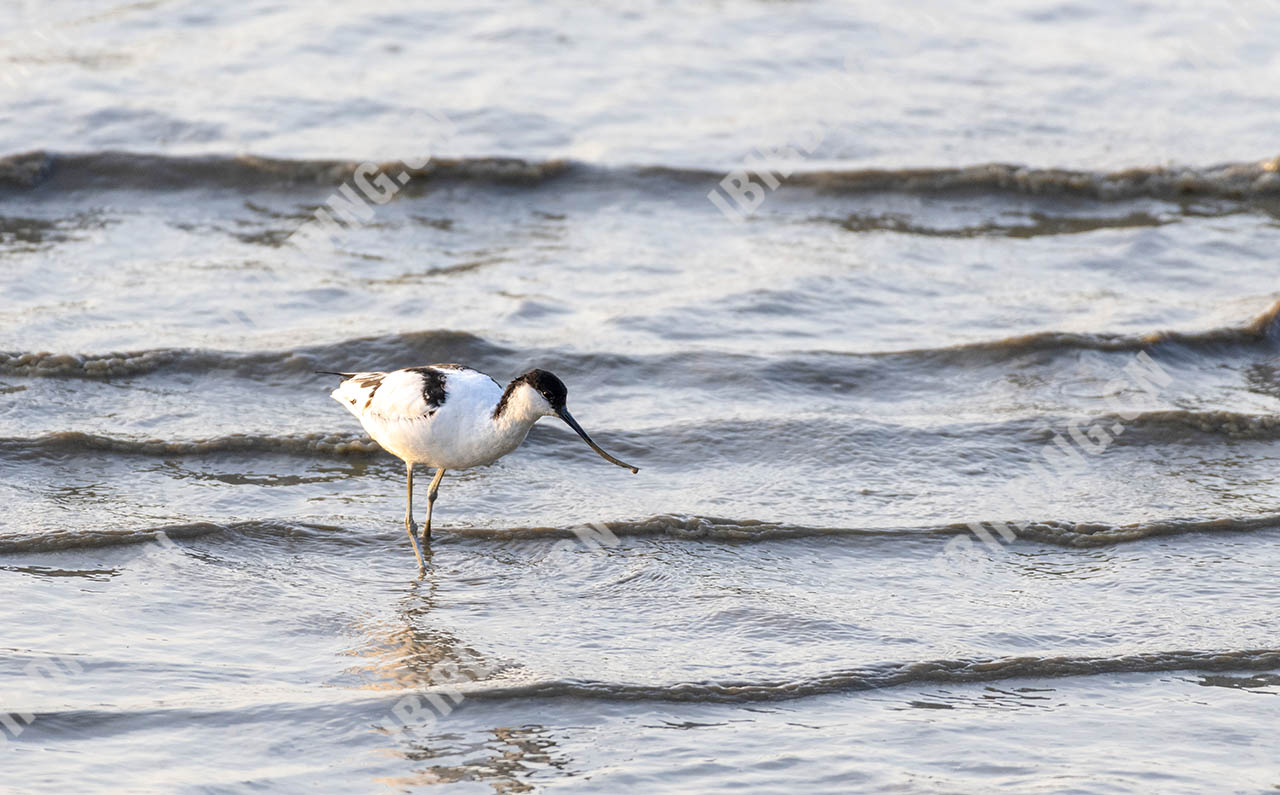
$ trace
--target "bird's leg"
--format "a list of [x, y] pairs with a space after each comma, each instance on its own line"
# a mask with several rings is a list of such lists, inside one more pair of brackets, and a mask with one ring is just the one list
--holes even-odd
[[429, 542], [431, 533], [431, 522], [433, 506], [436, 499], [439, 485], [446, 470], [441, 466], [437, 471], [429, 487], [428, 500], [428, 513], [422, 535], [422, 540], [423, 546]]
[[413, 471], [413, 463], [406, 463], [407, 471], [407, 498], [406, 503], [405, 526], [418, 561], [420, 574], [425, 572], [425, 566], [422, 552], [419, 546], [416, 535], [417, 527], [412, 518]]

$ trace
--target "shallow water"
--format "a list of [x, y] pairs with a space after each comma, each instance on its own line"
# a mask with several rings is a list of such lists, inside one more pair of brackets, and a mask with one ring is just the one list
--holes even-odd
[[[19, 4], [5, 9], [0, 101], [0, 494], [0, 590], [4, 594], [0, 716], [7, 786], [19, 791], [576, 791], [1266, 791], [1280, 786], [1273, 741], [1280, 683], [1275, 605], [1280, 593], [1280, 301], [1274, 259], [1280, 237], [1280, 181], [1274, 145], [1274, 7], [997, 6], [963, 19], [920, 4], [875, 14], [835, 4], [509, 8], [391, 3], [375, 14], [282, 4], [158, 4]], [[418, 579], [402, 526], [403, 466], [368, 441], [313, 370], [381, 369], [459, 360], [504, 380], [537, 365], [565, 379], [575, 415], [605, 448], [642, 468], [637, 477], [601, 462], [565, 428], [543, 423], [515, 455], [443, 481], [428, 573]], [[706, 198], [752, 148], [792, 143], [822, 123], [821, 142], [738, 224]], [[326, 241], [292, 236], [366, 158], [408, 181], [392, 200]]]

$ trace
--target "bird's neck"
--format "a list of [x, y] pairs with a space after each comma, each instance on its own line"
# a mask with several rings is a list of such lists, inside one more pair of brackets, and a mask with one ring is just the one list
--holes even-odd
[[513, 435], [522, 440], [529, 430], [545, 412], [535, 399], [537, 393], [525, 383], [512, 382], [506, 389], [493, 410], [491, 417], [496, 430], [502, 435]]

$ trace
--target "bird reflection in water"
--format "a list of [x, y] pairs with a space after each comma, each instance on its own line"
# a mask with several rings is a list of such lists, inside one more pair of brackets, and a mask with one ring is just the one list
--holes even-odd
[[[443, 732], [411, 742], [403, 757], [413, 762], [438, 761], [404, 776], [376, 778], [378, 782], [393, 788], [449, 784], [464, 781], [487, 782], [495, 793], [518, 793], [531, 791], [536, 787], [528, 780], [538, 772], [549, 768], [559, 771], [567, 770], [570, 760], [551, 736], [550, 730], [540, 725], [525, 725], [517, 727], [498, 727], [487, 730], [486, 738], [469, 741], [456, 733]], [[444, 762], [449, 758], [460, 760], [450, 764]]]
[[[435, 627], [431, 618], [438, 584], [434, 572], [429, 569], [427, 575], [412, 583], [402, 598], [395, 621], [387, 622], [373, 620], [355, 627], [364, 640], [361, 646], [347, 650], [346, 654], [359, 658], [360, 662], [346, 669], [338, 684], [363, 689], [400, 691], [428, 695], [437, 691], [451, 691], [459, 684], [486, 678], [499, 668], [499, 663], [485, 659], [480, 653], [466, 645], [451, 633]], [[434, 703], [451, 703], [441, 696], [430, 699]], [[429, 550], [424, 557], [429, 561], [431, 554]], [[453, 703], [460, 697], [453, 695]]]

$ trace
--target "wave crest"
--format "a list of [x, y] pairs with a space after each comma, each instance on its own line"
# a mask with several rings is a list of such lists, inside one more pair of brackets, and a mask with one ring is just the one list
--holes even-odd
[[954, 659], [891, 663], [848, 669], [811, 677], [789, 680], [761, 681], [687, 682], [654, 685], [567, 679], [536, 682], [502, 687], [483, 682], [463, 691], [467, 697], [489, 699], [544, 698], [584, 698], [609, 701], [653, 701], [726, 703], [786, 700], [827, 694], [853, 692], [916, 685], [953, 685], [1014, 679], [1183, 671], [1245, 671], [1268, 670], [1280, 667], [1280, 650], [1258, 649], [1233, 651], [1202, 651], [1182, 650], [1101, 657], [1056, 656]]
[[32, 438], [0, 438], [0, 453], [10, 453], [20, 458], [36, 458], [52, 455], [82, 454], [88, 452], [105, 452], [132, 455], [168, 456], [175, 455], [205, 455], [236, 452], [255, 452], [294, 455], [365, 456], [377, 453], [382, 449], [370, 439], [333, 433], [315, 433], [286, 436], [238, 434], [199, 440], [130, 439], [79, 432], [58, 432]]
[[[75, 354], [40, 352], [0, 352], [0, 376], [94, 378], [128, 377], [163, 372], [204, 373], [215, 369], [246, 377], [265, 378], [285, 374], [310, 376], [315, 369], [367, 369], [372, 364], [388, 369], [442, 361], [466, 361], [478, 367], [511, 370], [528, 362], [529, 355], [464, 331], [431, 330], [359, 338], [293, 350], [242, 353], [202, 349], [159, 349], [119, 353]], [[537, 358], [554, 358], [570, 372], [590, 372], [605, 364], [613, 368], [627, 368], [641, 375], [662, 373], [670, 377], [683, 369], [710, 373], [717, 382], [741, 378], [758, 385], [757, 371], [764, 366], [794, 382], [817, 382], [827, 386], [841, 374], [840, 362], [857, 359], [894, 361], [936, 366], [940, 363], [964, 366], [1041, 352], [1064, 353], [1081, 349], [1108, 352], [1135, 352], [1165, 345], [1177, 345], [1211, 354], [1219, 346], [1274, 345], [1280, 341], [1280, 305], [1280, 300], [1244, 325], [1191, 332], [1163, 331], [1137, 335], [1094, 333], [1044, 332], [946, 347], [872, 353], [837, 353], [820, 351], [793, 354], [785, 361], [735, 354], [678, 353], [652, 357], [621, 354], [540, 353]]]
[[[737, 542], [768, 542], [827, 537], [842, 539], [866, 538], [886, 542], [950, 537], [972, 533], [971, 524], [958, 522], [944, 525], [893, 527], [821, 527], [773, 521], [678, 514], [661, 514], [640, 519], [608, 521], [570, 527], [525, 527], [503, 528], [464, 527], [442, 528], [433, 543], [456, 543], [469, 540], [555, 540], [589, 536], [596, 543], [610, 534], [618, 538], [660, 536], [683, 540]], [[152, 528], [109, 530], [58, 530], [0, 537], [0, 553], [37, 552], [144, 542], [163, 532], [176, 538], [231, 530], [245, 537], [276, 537], [285, 529], [290, 536], [303, 533], [316, 539], [349, 543], [378, 542], [401, 537], [397, 532], [381, 538], [345, 532], [341, 527], [301, 523], [288, 520], [250, 520], [224, 524], [203, 521]], [[1280, 513], [1250, 517], [1178, 518], [1120, 525], [1050, 519], [1011, 523], [1021, 540], [1072, 548], [1107, 546], [1155, 537], [1197, 533], [1254, 532], [1280, 528]]]
[[127, 377], [162, 372], [202, 373], [214, 370], [230, 370], [238, 375], [265, 377], [283, 374], [312, 375], [315, 369], [366, 369], [370, 362], [385, 362], [390, 368], [419, 365], [424, 361], [492, 360], [507, 354], [509, 350], [467, 332], [444, 330], [428, 330], [346, 340], [339, 343], [279, 351], [241, 353], [202, 349], [183, 348], [88, 354], [0, 352], [0, 375], [31, 377], [62, 377], [95, 378]]
[[[872, 537], [884, 539], [963, 535], [972, 532], [969, 522], [920, 527], [841, 528], [812, 526], [751, 519], [741, 520], [693, 515], [663, 514], [641, 519], [601, 523], [617, 537], [667, 536], [671, 538], [722, 541], [767, 541], [822, 537]], [[1252, 517], [1180, 518], [1119, 525], [1049, 519], [1012, 523], [1020, 539], [1067, 547], [1095, 547], [1135, 541], [1151, 537], [1200, 533], [1259, 531], [1280, 528], [1280, 513]], [[574, 528], [458, 528], [448, 532], [453, 536], [502, 540], [549, 538], [570, 538], [576, 535]]]
[[[954, 168], [860, 169], [801, 171], [788, 177], [787, 185], [840, 193], [973, 193], [1071, 196], [1103, 201], [1149, 198], [1176, 200], [1192, 197], [1244, 200], [1280, 195], [1280, 157], [1271, 160], [1200, 167], [1137, 167], [1109, 172], [1027, 167], [1013, 164], [990, 163]], [[351, 178], [362, 160], [284, 159], [245, 155], [182, 156], [112, 151], [69, 153], [33, 151], [0, 158], [0, 185], [20, 190], [41, 187], [70, 190], [94, 188], [149, 190], [190, 189], [193, 185], [286, 190], [303, 184], [329, 189]], [[512, 158], [435, 158], [421, 168], [408, 168], [398, 160], [378, 165], [386, 173], [407, 172], [423, 182], [451, 181], [479, 185], [511, 185], [540, 186], [557, 179], [570, 178], [565, 188], [606, 185], [629, 190], [650, 186], [665, 191], [677, 184], [697, 188], [697, 197], [724, 178], [721, 170], [662, 166], [603, 167], [565, 160], [530, 161]]]

